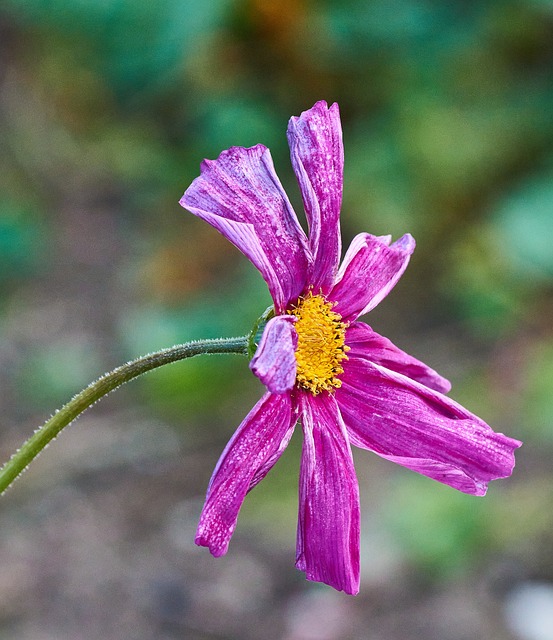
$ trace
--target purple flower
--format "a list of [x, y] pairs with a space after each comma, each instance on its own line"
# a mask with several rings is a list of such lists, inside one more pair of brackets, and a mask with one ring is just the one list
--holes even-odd
[[407, 354], [357, 318], [373, 309], [391, 290], [404, 272], [416, 243], [408, 233], [392, 244], [390, 236], [378, 237], [363, 232], [354, 238], [340, 266], [341, 242], [339, 223], [343, 177], [343, 147], [338, 105], [321, 101], [298, 117], [291, 117], [287, 133], [293, 167], [300, 187], [309, 227], [309, 237], [305, 234], [275, 172], [269, 150], [261, 144], [250, 148], [234, 147], [221, 153], [217, 160], [204, 160], [200, 175], [182, 196], [181, 205], [216, 228], [251, 260], [265, 278], [274, 302], [274, 317], [268, 320], [250, 368], [268, 389], [232, 436], [213, 473], [196, 535], [196, 544], [208, 547], [215, 557], [226, 553], [244, 497], [267, 474], [287, 446], [298, 419], [304, 432], [300, 474], [296, 565], [309, 580], [320, 581], [353, 595], [359, 591], [360, 518], [358, 485], [350, 448], [353, 444], [468, 494], [485, 495], [490, 480], [509, 476], [514, 466], [514, 450], [522, 443], [493, 431], [486, 423], [443, 394], [450, 390], [450, 383], [426, 365]]

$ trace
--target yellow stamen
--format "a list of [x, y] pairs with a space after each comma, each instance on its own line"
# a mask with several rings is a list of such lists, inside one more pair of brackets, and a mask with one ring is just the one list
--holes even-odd
[[314, 295], [310, 292], [307, 296], [300, 298], [297, 305], [288, 312], [297, 318], [295, 326], [298, 336], [298, 343], [295, 354], [297, 365], [297, 374], [296, 381], [298, 385], [316, 395], [323, 391], [333, 391], [341, 386], [341, 380], [337, 377], [343, 373], [342, 361], [347, 358], [346, 352], [350, 349], [345, 344], [345, 336], [346, 324], [341, 321], [341, 316], [332, 310], [333, 303], [329, 302], [321, 295]]

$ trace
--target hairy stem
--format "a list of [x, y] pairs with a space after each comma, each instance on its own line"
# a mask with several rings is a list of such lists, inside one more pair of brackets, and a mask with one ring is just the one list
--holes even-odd
[[62, 430], [93, 404], [113, 390], [127, 382], [155, 368], [197, 355], [208, 354], [225, 354], [229, 353], [247, 355], [248, 343], [248, 336], [236, 338], [195, 341], [175, 346], [138, 358], [123, 365], [104, 375], [84, 389], [60, 409], [24, 443], [21, 447], [5, 464], [0, 470], [0, 494], [4, 492], [30, 463]]

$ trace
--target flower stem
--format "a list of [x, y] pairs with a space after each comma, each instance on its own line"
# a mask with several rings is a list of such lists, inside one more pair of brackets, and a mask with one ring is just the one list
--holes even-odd
[[0, 495], [4, 492], [30, 463], [62, 430], [93, 404], [113, 390], [132, 379], [158, 367], [191, 357], [204, 354], [238, 354], [247, 355], [248, 336], [236, 338], [192, 341], [140, 357], [125, 364], [104, 375], [76, 395], [35, 432], [5, 464], [0, 470]]

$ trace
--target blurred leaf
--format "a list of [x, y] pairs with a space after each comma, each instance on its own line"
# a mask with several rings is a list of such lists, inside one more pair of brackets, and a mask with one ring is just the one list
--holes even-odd
[[339, 3], [326, 3], [330, 23], [334, 37], [346, 48], [358, 50], [362, 46], [377, 50], [410, 39], [427, 39], [437, 34], [436, 25], [443, 26], [452, 20], [454, 13], [449, 6], [411, 0], [401, 0], [391, 3], [384, 0], [373, 0], [369, 2], [362, 0], [347, 0]]
[[234, 146], [252, 146], [261, 143], [272, 149], [284, 145], [285, 137], [285, 129], [269, 108], [259, 100], [248, 99], [244, 96], [236, 97], [229, 94], [223, 101], [219, 95], [216, 100], [209, 101], [204, 105], [200, 119], [202, 136], [201, 140], [202, 148], [211, 149], [210, 155], [217, 157], [222, 150]]
[[511, 262], [512, 267], [521, 277], [533, 281], [537, 278], [543, 281], [553, 281], [553, 173], [539, 177], [533, 177], [505, 196], [501, 201], [492, 219], [495, 230]]
[[47, 240], [46, 229], [38, 216], [30, 211], [23, 203], [19, 203], [12, 200], [0, 199], [0, 282], [31, 275], [40, 268], [43, 254], [41, 248]]
[[441, 286], [443, 293], [456, 307], [456, 311], [471, 327], [477, 334], [495, 336], [511, 327], [522, 312], [525, 300], [531, 292], [519, 283], [512, 272], [509, 256], [502, 254], [497, 245], [496, 238], [483, 226], [471, 233], [467, 233], [458, 239], [446, 263], [446, 269], [441, 276]]
[[391, 234], [395, 237], [401, 236], [408, 231], [416, 235], [420, 228], [421, 219], [417, 217], [411, 204], [413, 196], [411, 183], [405, 164], [405, 159], [390, 137], [390, 123], [379, 122], [378, 133], [368, 127], [350, 133], [352, 142], [346, 147], [344, 197], [344, 209], [343, 224], [352, 229], [366, 229], [377, 235]]
[[105, 76], [110, 78], [117, 95], [124, 96], [128, 91], [153, 90], [173, 79], [179, 64], [193, 49], [194, 45], [202, 35], [217, 25], [227, 7], [231, 5], [234, 0], [211, 0], [207, 2], [196, 2], [192, 0], [153, 0], [149, 2], [136, 2], [132, 0], [115, 0], [104, 2], [93, 0], [80, 0], [68, 3], [64, 0], [7, 0], [13, 15], [46, 29], [55, 29], [79, 38], [81, 47], [86, 44], [93, 49], [92, 62], [97, 63]]
[[78, 336], [69, 336], [35, 348], [21, 366], [17, 374], [18, 393], [22, 403], [27, 409], [44, 411], [44, 407], [58, 406], [66, 402], [76, 393], [85, 387], [102, 372], [100, 359], [94, 350], [94, 346]]
[[467, 566], [489, 550], [489, 541], [486, 527], [482, 526], [486, 516], [486, 504], [480, 499], [457, 492], [451, 488], [433, 482], [410, 472], [399, 472], [398, 480], [390, 495], [385, 517], [393, 534], [409, 560], [423, 566], [429, 572], [443, 577], [467, 568]]
[[246, 335], [256, 320], [270, 304], [270, 298], [265, 284], [254, 268], [243, 264], [243, 269], [238, 271], [230, 284], [222, 274], [212, 290], [204, 290], [188, 298], [181, 306], [143, 305], [136, 309], [127, 311], [121, 318], [121, 336], [131, 353], [139, 353], [158, 349], [188, 340]]
[[249, 410], [248, 403], [252, 404], [261, 396], [262, 390], [249, 370], [246, 358], [236, 355], [219, 355], [211, 357], [195, 358], [163, 368], [139, 380], [140, 400], [159, 415], [169, 420], [178, 427], [185, 429], [187, 439], [208, 442], [217, 441], [221, 431], [230, 436]]
[[466, 495], [417, 475], [401, 471], [388, 497], [388, 506], [384, 515], [392, 534], [403, 550], [406, 559], [438, 578], [450, 577], [461, 572], [469, 572], [479, 565], [483, 558], [495, 555], [519, 553], [536, 546], [538, 539], [550, 536], [552, 524], [550, 504], [552, 496], [551, 483], [547, 476], [538, 475], [518, 483], [508, 479], [492, 483], [485, 498]]

